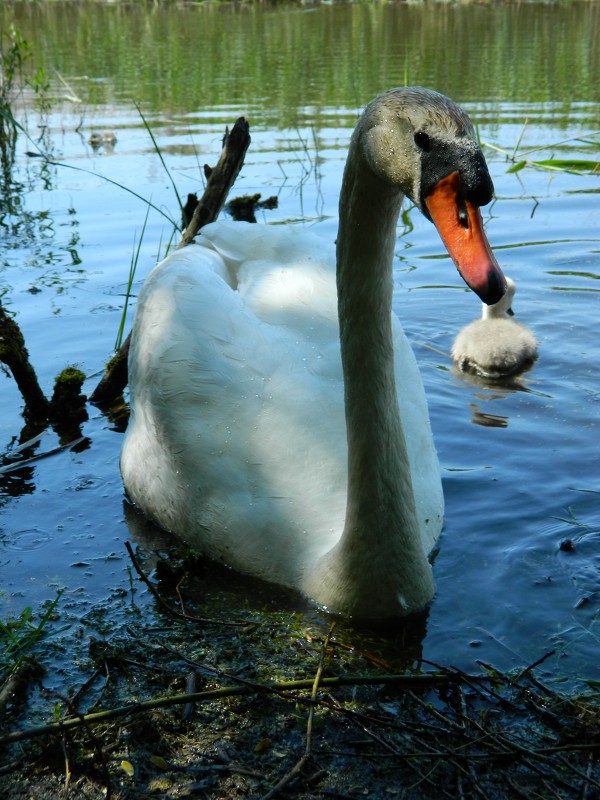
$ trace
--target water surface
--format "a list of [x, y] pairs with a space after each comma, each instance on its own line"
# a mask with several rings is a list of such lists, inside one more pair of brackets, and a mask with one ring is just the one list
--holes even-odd
[[[549, 678], [600, 678], [597, 655], [600, 588], [599, 379], [596, 323], [600, 300], [600, 176], [526, 167], [510, 173], [511, 158], [597, 158], [600, 126], [599, 54], [594, 44], [600, 6], [593, 4], [487, 7], [372, 5], [289, 7], [169, 7], [4, 4], [0, 16], [5, 31], [12, 20], [32, 46], [29, 73], [42, 64], [51, 78], [51, 111], [43, 114], [29, 89], [14, 104], [32, 139], [20, 135], [12, 185], [0, 201], [0, 292], [4, 306], [17, 317], [44, 390], [50, 394], [53, 378], [67, 364], [75, 363], [89, 376], [84, 389], [90, 393], [113, 347], [122, 312], [129, 265], [145, 225], [133, 295], [173, 235], [169, 218], [178, 217], [171, 177], [182, 197], [201, 188], [201, 164], [216, 162], [224, 129], [243, 113], [251, 123], [252, 144], [234, 192], [278, 196], [279, 209], [264, 214], [263, 221], [311, 225], [332, 242], [336, 235], [338, 191], [349, 135], [360, 108], [378, 92], [407, 81], [441, 90], [463, 104], [477, 124], [496, 188], [496, 200], [484, 210], [487, 231], [502, 266], [518, 283], [516, 312], [540, 339], [540, 359], [530, 373], [509, 385], [491, 386], [455, 374], [448, 355], [455, 333], [481, 312], [477, 299], [464, 289], [431, 224], [407, 205], [398, 229], [395, 305], [422, 368], [442, 469], [447, 506], [446, 523], [435, 565], [437, 594], [412, 655], [473, 670], [478, 659], [503, 669], [524, 666], [555, 650], [544, 665]], [[70, 622], [75, 652], [84, 653], [88, 636], [107, 633], [132, 617], [130, 564], [123, 541], [156, 542], [137, 517], [127, 521], [118, 466], [122, 434], [119, 423], [89, 406], [90, 419], [80, 427], [85, 441], [0, 476], [0, 575], [3, 616], [50, 599], [61, 587], [60, 623]], [[0, 451], [12, 465], [23, 425], [21, 398], [11, 379], [0, 374]], [[205, 591], [220, 592], [222, 605], [232, 616], [269, 602], [269, 589], [221, 572]], [[387, 634], [377, 643], [391, 661], [403, 658], [402, 638]], [[24, 456], [48, 454], [61, 442], [50, 430]], [[89, 137], [108, 128], [115, 132], [117, 144], [91, 147]], [[136, 603], [151, 620], [153, 604], [137, 586]], [[139, 113], [144, 115], [171, 173], [166, 173]], [[303, 607], [296, 599], [272, 592], [278, 603]], [[26, 155], [40, 149], [61, 167]], [[326, 626], [326, 620], [307, 608], [307, 620]]]

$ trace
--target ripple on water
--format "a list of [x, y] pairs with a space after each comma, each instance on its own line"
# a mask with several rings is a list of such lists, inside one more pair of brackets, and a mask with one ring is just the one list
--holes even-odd
[[91, 489], [99, 491], [109, 482], [105, 479], [91, 474], [84, 474], [77, 477], [67, 483], [66, 488], [69, 491], [73, 491], [78, 492]]
[[44, 547], [47, 543], [51, 541], [51, 537], [49, 533], [38, 528], [31, 528], [13, 532], [9, 534], [3, 533], [0, 537], [0, 545], [5, 549], [10, 551], [25, 552], [38, 550]]

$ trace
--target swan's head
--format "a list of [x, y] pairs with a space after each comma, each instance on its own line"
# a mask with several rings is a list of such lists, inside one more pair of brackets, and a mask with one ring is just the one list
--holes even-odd
[[505, 278], [494, 257], [484, 232], [479, 208], [492, 200], [493, 184], [482, 152], [476, 140], [473, 124], [467, 114], [448, 98], [436, 92], [419, 87], [403, 87], [382, 94], [367, 107], [356, 131], [363, 156], [376, 176], [396, 187], [413, 201], [423, 214], [435, 224], [446, 247], [464, 280], [486, 304], [497, 303], [506, 290]]

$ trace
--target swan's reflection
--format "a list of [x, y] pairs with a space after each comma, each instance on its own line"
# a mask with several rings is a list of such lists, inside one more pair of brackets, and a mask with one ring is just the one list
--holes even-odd
[[362, 654], [367, 660], [380, 666], [400, 670], [410, 668], [422, 658], [423, 645], [427, 632], [429, 609], [421, 613], [386, 621], [362, 623], [328, 614], [296, 591], [238, 573], [218, 563], [190, 552], [183, 544], [151, 522], [130, 501], [124, 500], [123, 507], [125, 522], [138, 551], [137, 556], [147, 574], [168, 604], [179, 607], [181, 603], [189, 604], [190, 612], [213, 618], [236, 620], [242, 617], [255, 619], [259, 624], [272, 622], [268, 614], [282, 614], [289, 624], [315, 625], [325, 631], [336, 620], [335, 646]]
[[508, 427], [509, 422], [509, 418], [506, 416], [491, 414], [484, 412], [474, 403], [470, 403], [469, 406], [472, 412], [472, 416], [471, 421], [475, 424], [485, 427], [504, 428]]

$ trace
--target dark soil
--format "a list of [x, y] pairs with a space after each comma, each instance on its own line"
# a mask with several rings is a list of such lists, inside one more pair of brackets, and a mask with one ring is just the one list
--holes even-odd
[[[600, 799], [600, 735], [598, 694], [575, 697], [559, 695], [536, 679], [536, 667], [506, 676], [488, 667], [476, 676], [414, 660], [401, 669], [386, 662], [368, 637], [307, 610], [269, 610], [207, 620], [168, 564], [160, 573], [160, 626], [137, 623], [91, 643], [87, 662], [81, 665], [81, 681], [64, 697], [42, 694], [51, 676], [28, 678], [28, 691], [16, 694], [5, 708], [0, 743], [0, 796], [17, 800], [60, 798], [244, 798], [436, 798], [557, 798], [579, 800]], [[37, 704], [56, 708], [41, 727]]]

